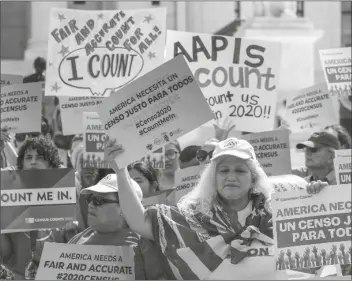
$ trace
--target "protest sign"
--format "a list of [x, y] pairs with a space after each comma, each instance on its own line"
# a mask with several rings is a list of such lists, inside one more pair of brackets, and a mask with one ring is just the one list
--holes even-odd
[[162, 8], [124, 11], [104, 10], [91, 11], [83, 10], [52, 8], [50, 15], [50, 24], [48, 42], [48, 65], [46, 73], [46, 95], [67, 96], [108, 96], [113, 89], [119, 89], [163, 63], [166, 29], [166, 9]]
[[148, 154], [147, 156], [142, 158], [141, 161], [145, 162], [146, 164], [151, 166], [154, 169], [164, 169], [165, 167], [165, 149], [166, 148], [162, 147], [153, 152], [149, 153]]
[[290, 174], [291, 172], [290, 146], [289, 139], [289, 134], [288, 130], [274, 130], [276, 131], [271, 131], [259, 133], [244, 135], [241, 137], [249, 142], [253, 147], [256, 154], [257, 159], [268, 176]]
[[143, 198], [142, 203], [144, 207], [146, 207], [157, 204], [168, 204], [168, 200], [167, 199], [172, 190], [164, 190], [156, 192], [150, 196]]
[[37, 82], [35, 83], [17, 84], [4, 87], [1, 88], [1, 127], [3, 128], [8, 127], [10, 132], [20, 133], [41, 132], [41, 120], [42, 98], [42, 82]]
[[17, 84], [22, 84], [23, 80], [23, 76], [19, 75], [7, 74], [1, 74], [1, 80], [0, 87], [2, 87]]
[[102, 103], [103, 98], [91, 97], [72, 97], [60, 96], [59, 99], [61, 115], [62, 125], [63, 131], [63, 135], [67, 135], [80, 134], [85, 132], [85, 129], [83, 125], [83, 112], [96, 112], [97, 106]]
[[338, 158], [349, 158], [351, 161], [352, 151], [351, 149], [341, 149], [339, 150], [335, 150], [335, 159]]
[[124, 167], [133, 162], [140, 159], [148, 153], [162, 147], [186, 133], [212, 119], [213, 115], [186, 62], [182, 55], [180, 55], [155, 69], [113, 94], [109, 97], [104, 99], [102, 104], [98, 108], [98, 113], [101, 119], [105, 129], [111, 139], [117, 139], [118, 143], [122, 145], [125, 151], [121, 154], [115, 160], [120, 167]]
[[318, 131], [330, 125], [338, 124], [339, 123], [332, 98], [328, 91], [327, 87], [324, 83], [314, 86], [302, 89], [298, 94], [288, 101], [285, 113], [284, 118], [288, 124], [291, 131], [296, 133], [309, 130], [312, 131]]
[[352, 162], [351, 158], [346, 157], [342, 157], [338, 158], [335, 157], [334, 161], [334, 167], [336, 179], [337, 184], [351, 184], [352, 170]]
[[46, 242], [44, 247], [36, 276], [36, 280], [135, 280], [134, 251], [132, 247], [124, 246], [84, 245], [72, 244], [50, 243]]
[[83, 168], [102, 168], [109, 169], [110, 167], [108, 163], [104, 159], [104, 149], [105, 133], [99, 115], [95, 112], [83, 112], [83, 125], [85, 132], [83, 135], [84, 150], [83, 155]]
[[276, 192], [284, 192], [289, 191], [306, 189], [307, 184], [308, 184], [303, 178], [296, 175], [288, 174], [287, 175], [273, 176], [269, 176], [268, 179], [269, 182]]
[[351, 68], [352, 64], [351, 57], [351, 47], [346, 47], [344, 48], [331, 49], [323, 50], [319, 50], [320, 58], [324, 72], [325, 77], [327, 84], [329, 88], [329, 92], [333, 95], [344, 96], [350, 96], [351, 94], [352, 83]]
[[259, 132], [273, 129], [277, 99], [277, 87], [281, 56], [281, 49], [279, 43], [206, 34], [201, 34], [168, 30], [166, 49], [166, 60], [170, 59], [179, 54], [183, 54], [188, 61], [193, 74], [214, 114], [216, 119], [220, 119], [228, 117], [234, 122], [236, 131]]
[[191, 191], [193, 190], [193, 189], [198, 183], [200, 179], [201, 174], [205, 167], [204, 165], [201, 165], [197, 166], [190, 167], [183, 169], [179, 169], [175, 171], [175, 187], [173, 191], [173, 196], [174, 204], [177, 204], [180, 199], [185, 195]]
[[340, 264], [340, 265], [351, 264], [351, 254], [348, 252], [351, 247], [351, 186], [346, 184], [326, 187], [317, 194], [308, 194], [306, 190], [298, 191], [279, 192], [272, 195], [272, 208], [274, 232], [274, 238], [276, 242], [276, 265], [278, 270], [287, 269], [313, 268], [325, 265]]
[[46, 170], [1, 171], [1, 233], [22, 232], [39, 229], [48, 228], [56, 228], [64, 226], [67, 222], [75, 220], [76, 200], [76, 194], [74, 170], [68, 169], [50, 169]]

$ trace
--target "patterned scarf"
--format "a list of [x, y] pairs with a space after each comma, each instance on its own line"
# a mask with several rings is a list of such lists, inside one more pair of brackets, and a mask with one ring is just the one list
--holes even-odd
[[247, 257], [246, 247], [251, 245], [254, 240], [258, 240], [264, 245], [273, 245], [272, 215], [265, 204], [266, 200], [265, 196], [260, 193], [251, 194], [252, 208], [252, 213], [248, 216], [241, 232], [237, 233], [231, 226], [229, 217], [219, 204], [215, 204], [212, 210], [212, 216], [206, 216], [198, 212], [193, 208], [184, 209], [174, 206], [160, 205], [156, 205], [147, 210], [152, 222], [155, 241], [159, 244], [163, 253], [168, 258], [169, 269], [173, 274], [176, 279], [185, 279], [198, 280], [206, 278], [227, 258], [231, 256], [231, 262], [236, 264]]

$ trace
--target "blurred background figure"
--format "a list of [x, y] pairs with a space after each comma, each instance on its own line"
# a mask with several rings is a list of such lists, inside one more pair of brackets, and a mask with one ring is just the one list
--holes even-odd
[[45, 80], [46, 60], [45, 59], [41, 57], [37, 57], [34, 61], [34, 64], [33, 64], [35, 71], [35, 73], [27, 76], [23, 78], [23, 83], [30, 83], [42, 81], [46, 81]]

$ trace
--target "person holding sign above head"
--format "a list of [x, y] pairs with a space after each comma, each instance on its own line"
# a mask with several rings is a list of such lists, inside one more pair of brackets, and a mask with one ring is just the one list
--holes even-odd
[[333, 162], [335, 151], [340, 149], [340, 144], [338, 139], [334, 134], [327, 131], [315, 132], [307, 141], [296, 144], [298, 149], [305, 149], [305, 163], [308, 170], [310, 174], [304, 179], [308, 182], [310, 182], [319, 180], [327, 182], [331, 185], [336, 185], [336, 181]]
[[[150, 247], [150, 243], [144, 239], [140, 239], [139, 235], [130, 229], [128, 224], [125, 219], [120, 206], [119, 189], [117, 182], [116, 174], [110, 174], [105, 177], [96, 185], [86, 188], [81, 191], [81, 195], [85, 198], [88, 204], [88, 223], [89, 227], [82, 232], [78, 234], [69, 241], [69, 244], [94, 245], [127, 246], [133, 247], [135, 252], [135, 280], [158, 279], [164, 279], [166, 276], [162, 267], [162, 262], [159, 258], [158, 249]], [[141, 202], [143, 195], [140, 186], [133, 180], [131, 180], [131, 187], [136, 195], [139, 202]]]
[[[3, 258], [4, 264], [7, 264], [14, 272], [16, 279], [24, 279], [25, 275], [25, 269], [27, 261], [32, 261], [35, 263], [39, 263], [43, 248], [45, 242], [67, 243], [77, 232], [76, 224], [70, 223], [61, 229], [48, 229], [37, 231], [32, 231], [29, 233], [22, 232], [7, 234], [1, 234], [1, 257]], [[54, 169], [59, 168], [62, 163], [58, 154], [57, 148], [48, 139], [41, 137], [37, 138], [27, 138], [26, 140], [19, 150], [17, 161], [17, 170], [33, 170]]]
[[[168, 262], [168, 270], [172, 272], [173, 278], [197, 280], [202, 279], [273, 279], [284, 278], [274, 268], [272, 219], [270, 203], [270, 198], [273, 191], [268, 182], [267, 177], [257, 160], [253, 148], [247, 141], [234, 138], [229, 138], [216, 144], [210, 164], [206, 166], [197, 186], [180, 200], [177, 206], [157, 205], [144, 209], [133, 186], [133, 182], [125, 168], [120, 169], [115, 161], [123, 151], [123, 146], [115, 145], [116, 141], [107, 139], [105, 147], [105, 158], [116, 172], [119, 188], [119, 196], [121, 209], [127, 222], [132, 229], [144, 237], [155, 241], [160, 247]], [[308, 193], [317, 193], [328, 184], [319, 182], [307, 186]]]

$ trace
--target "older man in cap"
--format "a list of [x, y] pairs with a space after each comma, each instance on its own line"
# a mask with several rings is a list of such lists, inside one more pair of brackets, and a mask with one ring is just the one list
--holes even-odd
[[305, 161], [309, 174], [305, 179], [308, 182], [321, 180], [320, 181], [328, 182], [331, 185], [335, 185], [336, 181], [333, 161], [335, 154], [335, 150], [340, 150], [340, 145], [339, 141], [335, 135], [327, 131], [315, 132], [307, 141], [296, 144], [298, 149], [305, 149]]

